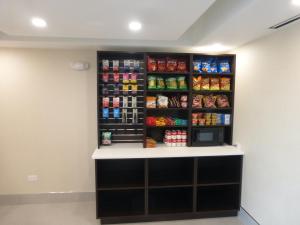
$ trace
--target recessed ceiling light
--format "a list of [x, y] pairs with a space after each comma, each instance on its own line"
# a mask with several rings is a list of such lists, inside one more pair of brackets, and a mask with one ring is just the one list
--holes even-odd
[[43, 28], [47, 27], [47, 24], [45, 20], [41, 18], [35, 17], [31, 19], [31, 21], [32, 25], [39, 28]]
[[201, 53], [210, 52], [222, 52], [227, 51], [231, 49], [232, 49], [232, 47], [221, 45], [223, 44], [217, 43], [216, 44], [208, 45], [204, 46], [194, 47], [192, 50], [196, 52], [203, 52]]
[[133, 21], [129, 23], [129, 29], [133, 31], [138, 31], [142, 28], [142, 24], [140, 22], [136, 21]]
[[292, 4], [297, 5], [295, 6], [300, 6], [300, 0], [292, 0]]

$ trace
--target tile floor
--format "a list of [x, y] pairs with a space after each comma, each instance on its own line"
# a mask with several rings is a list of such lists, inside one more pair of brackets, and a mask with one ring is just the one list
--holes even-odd
[[[56, 203], [42, 204], [31, 204], [9, 205], [0, 205], [0, 225], [100, 225], [100, 221], [95, 219], [95, 202], [91, 201], [85, 201], [81, 202]], [[236, 217], [227, 218], [209, 219], [176, 221], [145, 223], [147, 225], [243, 225], [241, 221]], [[122, 224], [125, 225], [131, 225], [144, 224], [142, 223], [138, 223], [134, 224]]]

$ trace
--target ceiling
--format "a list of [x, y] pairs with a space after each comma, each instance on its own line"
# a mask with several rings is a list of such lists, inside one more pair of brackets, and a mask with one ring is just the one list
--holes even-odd
[[[198, 47], [221, 43], [229, 50], [275, 31], [267, 29], [271, 26], [296, 15], [300, 14], [300, 8], [291, 4], [291, 0], [190, 0], [186, 1], [178, 0], [93, 0], [86, 1], [81, 0], [0, 0], [0, 46], [17, 47], [68, 48], [124, 49], [133, 48], [150, 50], [199, 51], [205, 51], [205, 48]], [[32, 26], [30, 21], [31, 17], [42, 17], [48, 22], [48, 28], [40, 29]], [[138, 19], [143, 25], [142, 30], [138, 32], [133, 32], [128, 29], [128, 22]]]

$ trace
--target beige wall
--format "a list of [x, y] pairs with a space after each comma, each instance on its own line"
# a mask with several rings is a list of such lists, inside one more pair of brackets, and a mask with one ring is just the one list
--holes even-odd
[[[72, 191], [77, 192], [94, 191], [94, 163], [90, 156], [97, 145], [96, 110], [96, 51], [46, 50], [20, 49], [2, 49], [0, 51], [0, 194], [59, 192], [65, 192]], [[74, 60], [83, 60], [89, 62], [92, 67], [87, 71], [79, 72], [70, 69], [69, 63]], [[35, 174], [39, 176], [38, 182], [27, 182], [27, 176], [31, 174]]]
[[234, 139], [236, 143], [240, 143], [245, 153], [242, 199], [242, 206], [262, 225], [300, 225], [299, 211], [300, 189], [300, 122], [299, 118], [300, 106], [299, 94], [300, 74], [300, 23], [296, 23], [276, 32], [272, 35], [251, 43], [237, 51], [237, 72]]

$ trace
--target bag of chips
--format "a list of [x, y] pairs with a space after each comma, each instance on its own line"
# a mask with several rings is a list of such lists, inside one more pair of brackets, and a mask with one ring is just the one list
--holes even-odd
[[167, 96], [159, 95], [157, 97], [157, 107], [160, 108], [168, 108], [168, 98]]
[[176, 90], [177, 89], [177, 85], [176, 78], [174, 77], [169, 77], [171, 78], [167, 78], [166, 81], [167, 89], [172, 90]]
[[218, 72], [218, 68], [216, 59], [212, 59], [210, 62], [210, 65], [211, 73], [217, 73]]
[[102, 68], [104, 72], [108, 72], [109, 70], [109, 60], [102, 60]]
[[128, 84], [129, 82], [129, 74], [128, 73], [124, 73], [123, 76], [123, 82], [124, 84]]
[[102, 76], [102, 80], [104, 83], [108, 83], [109, 79], [109, 73], [103, 73]]
[[128, 95], [129, 87], [129, 85], [127, 84], [123, 84], [122, 90], [124, 95]]
[[135, 60], [133, 61], [134, 65], [134, 71], [139, 72], [140, 68], [140, 61], [139, 60]]
[[102, 91], [103, 96], [104, 95], [108, 95], [109, 93], [108, 87], [104, 85], [103, 84]]
[[102, 111], [102, 116], [104, 119], [108, 119], [109, 117], [109, 109], [107, 108], [103, 108]]
[[187, 88], [187, 84], [184, 76], [181, 76], [177, 78], [178, 86], [179, 89], [182, 90], [186, 90]]
[[120, 101], [119, 97], [114, 97], [113, 100], [113, 106], [114, 108], [118, 108], [120, 105]]
[[201, 82], [201, 90], [209, 90], [210, 88], [210, 80], [211, 79], [202, 77]]
[[210, 90], [220, 90], [219, 79], [220, 78], [210, 78]]
[[203, 98], [204, 107], [207, 108], [216, 108], [216, 96], [210, 95], [206, 96]]
[[226, 78], [222, 77], [220, 80], [220, 89], [224, 91], [230, 91], [230, 80], [231, 80], [230, 78]]
[[114, 108], [113, 110], [113, 114], [114, 118], [120, 118], [120, 109], [118, 108]]
[[217, 98], [217, 106], [220, 108], [225, 108], [230, 107], [229, 101], [227, 96], [225, 95], [218, 95]]
[[114, 86], [113, 84], [114, 95], [119, 95], [120, 93], [120, 88], [119, 84], [115, 84]]
[[165, 89], [165, 83], [163, 78], [161, 77], [157, 77], [156, 84], [157, 82], [157, 87], [156, 88], [161, 90]]
[[136, 82], [137, 84], [137, 74], [135, 73], [131, 73], [130, 78], [130, 82], [135, 84]]
[[181, 59], [179, 59], [177, 65], [177, 70], [181, 72], [186, 72], [187, 70], [186, 61]]
[[158, 71], [161, 72], [167, 71], [166, 70], [166, 60], [164, 59], [158, 59], [157, 62]]
[[120, 79], [119, 73], [114, 73], [113, 75], [113, 79], [115, 83], [119, 83], [119, 79]]
[[127, 72], [131, 71], [130, 70], [130, 60], [126, 59], [128, 60], [124, 60], [124, 70]]
[[146, 108], [156, 108], [156, 97], [151, 96], [147, 96], [146, 99]]
[[148, 57], [148, 70], [149, 72], [153, 72], [157, 71], [157, 64], [155, 59], [150, 57]]
[[201, 61], [194, 61], [193, 64], [193, 68], [194, 72], [201, 72]]
[[230, 73], [230, 65], [228, 60], [223, 60], [219, 61], [219, 71], [217, 72], [222, 73]]
[[206, 61], [202, 61], [201, 68], [202, 72], [207, 73], [211, 73], [211, 69], [210, 60], [204, 60]]
[[102, 107], [105, 108], [105, 107], [109, 107], [109, 97], [103, 97], [102, 102]]
[[156, 77], [154, 76], [148, 76], [148, 88], [149, 90], [153, 90], [157, 88], [156, 83]]
[[113, 60], [113, 72], [118, 72], [119, 70], [119, 60]]
[[193, 95], [193, 100], [192, 107], [195, 108], [202, 108], [202, 103], [203, 95], [195, 95], [194, 97]]
[[177, 60], [175, 59], [167, 58], [167, 71], [170, 72], [175, 72], [177, 69]]
[[137, 94], [138, 89], [138, 85], [136, 84], [132, 84], [131, 87], [131, 92], [133, 95]]
[[102, 132], [102, 144], [105, 145], [110, 145], [111, 143], [111, 139], [112, 133], [110, 132]]
[[193, 90], [197, 91], [201, 90], [201, 76], [195, 77], [194, 75], [193, 80]]

